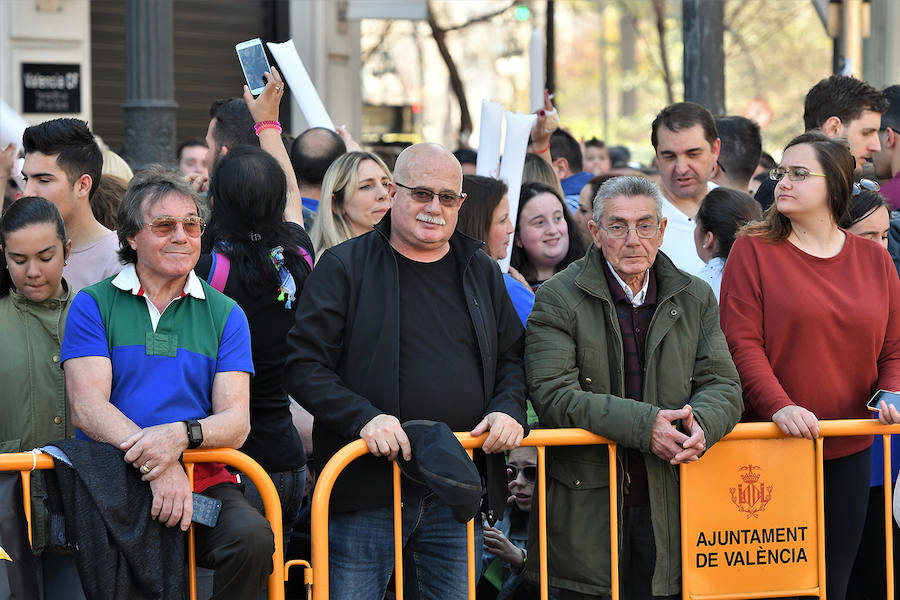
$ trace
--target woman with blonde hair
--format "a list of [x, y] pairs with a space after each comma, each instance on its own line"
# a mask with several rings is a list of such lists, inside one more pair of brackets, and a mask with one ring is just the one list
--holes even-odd
[[391, 178], [390, 170], [381, 158], [369, 152], [357, 151], [344, 154], [332, 163], [324, 176], [318, 216], [310, 234], [318, 257], [327, 249], [371, 230], [381, 219], [391, 206], [387, 188]]

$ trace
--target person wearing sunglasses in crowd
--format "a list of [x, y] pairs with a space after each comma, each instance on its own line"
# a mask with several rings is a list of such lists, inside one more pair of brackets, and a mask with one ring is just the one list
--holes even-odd
[[[135, 518], [152, 518], [168, 527], [189, 528], [194, 510], [192, 491], [223, 501], [216, 526], [195, 528], [197, 564], [214, 570], [213, 593], [214, 598], [257, 598], [272, 568], [273, 536], [265, 518], [246, 500], [233, 475], [221, 464], [196, 464], [192, 489], [180, 460], [184, 450], [191, 448], [241, 448], [250, 430], [249, 381], [254, 369], [247, 318], [237, 303], [198, 278], [193, 270], [199, 258], [205, 225], [199, 197], [179, 172], [152, 165], [136, 174], [129, 185], [118, 214], [119, 256], [126, 266], [119, 274], [84, 289], [73, 300], [67, 319], [60, 360], [65, 370], [67, 391], [78, 438], [104, 442], [124, 453], [124, 460], [142, 476], [129, 499], [150, 504], [149, 515], [135, 514]], [[98, 444], [96, 453], [111, 451], [106, 444]]]
[[509, 600], [517, 598], [532, 598], [537, 596], [537, 590], [534, 585], [526, 581], [522, 575], [527, 555], [526, 548], [528, 533], [529, 517], [537, 479], [537, 449], [533, 447], [520, 447], [510, 451], [507, 460], [507, 470], [509, 497], [508, 506], [503, 518], [492, 527], [488, 525], [484, 525], [484, 545], [485, 555], [482, 581], [493, 586], [497, 591], [496, 600]]
[[[884, 458], [882, 437], [876, 436], [871, 451], [872, 458], [869, 500], [864, 530], [848, 588], [848, 598], [878, 598], [886, 596], [886, 581], [884, 560], [885, 550], [883, 515]], [[855, 186], [848, 213], [840, 226], [852, 233], [877, 242], [887, 249], [890, 223], [889, 205], [875, 181], [862, 179]], [[891, 435], [891, 452], [893, 464], [900, 465], [900, 435]], [[895, 522], [893, 528], [895, 555], [900, 546], [900, 529]], [[895, 467], [893, 477], [895, 481], [897, 474]], [[900, 564], [895, 557], [895, 565]]]
[[[866, 402], [877, 389], [900, 390], [900, 282], [885, 248], [840, 229], [854, 189], [853, 175], [856, 164], [845, 144], [813, 131], [794, 138], [785, 148], [780, 166], [771, 172], [776, 183], [775, 202], [762, 221], [745, 226], [733, 247], [723, 274], [720, 319], [742, 382], [745, 404], [751, 419], [774, 421], [786, 435], [811, 439], [819, 437], [819, 419], [867, 418]], [[869, 496], [871, 435], [825, 439], [824, 454], [825, 559], [829, 596], [844, 598], [863, 528]], [[884, 423], [900, 422], [900, 412], [882, 403], [879, 418]]]
[[[459, 207], [465, 200], [460, 163], [440, 145], [424, 143], [407, 147], [398, 157], [388, 190], [392, 208], [371, 231], [326, 250], [306, 283], [299, 301], [295, 325], [288, 334], [289, 355], [285, 375], [287, 391], [315, 416], [313, 436], [317, 466], [322, 466], [347, 443], [362, 438], [371, 453], [353, 462], [335, 483], [331, 498], [329, 525], [330, 597], [334, 600], [382, 600], [394, 565], [391, 460], [411, 460], [413, 451], [401, 423], [415, 419], [442, 421], [454, 430], [488, 435], [483, 445], [489, 490], [503, 491], [503, 452], [518, 446], [526, 430], [525, 383], [522, 362], [524, 330], [511, 302], [496, 262], [480, 250], [483, 244], [456, 231]], [[467, 598], [466, 528], [445, 502], [433, 496], [427, 488], [405, 478], [403, 490], [403, 520], [411, 525], [404, 535], [406, 589], [426, 598], [458, 599]], [[489, 494], [490, 513], [498, 517], [503, 513], [505, 494]], [[476, 544], [481, 545], [481, 526], [475, 525]]]
[[855, 184], [854, 190], [847, 213], [840, 223], [841, 227], [858, 236], [875, 241], [887, 249], [890, 224], [890, 207], [884, 196], [880, 194], [880, 185], [876, 182], [865, 178]]

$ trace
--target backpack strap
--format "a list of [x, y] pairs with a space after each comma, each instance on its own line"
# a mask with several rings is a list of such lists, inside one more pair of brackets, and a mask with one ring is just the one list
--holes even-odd
[[225, 255], [218, 252], [211, 253], [212, 262], [209, 273], [207, 277], [207, 282], [214, 288], [219, 291], [224, 293], [224, 289], [229, 275], [230, 267], [230, 259]]
[[298, 245], [297, 248], [300, 255], [304, 258], [308, 265], [311, 271], [314, 266], [312, 258], [308, 251], [303, 247]]

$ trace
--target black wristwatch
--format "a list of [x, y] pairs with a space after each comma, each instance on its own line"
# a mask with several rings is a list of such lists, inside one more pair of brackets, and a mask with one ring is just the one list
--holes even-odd
[[203, 441], [203, 434], [201, 425], [199, 421], [195, 419], [182, 421], [186, 425], [189, 444], [188, 448], [193, 449], [199, 447]]

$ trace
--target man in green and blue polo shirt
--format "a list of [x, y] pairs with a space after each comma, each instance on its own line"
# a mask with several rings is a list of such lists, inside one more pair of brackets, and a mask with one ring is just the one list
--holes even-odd
[[[189, 528], [193, 507], [190, 484], [179, 460], [184, 449], [200, 447], [241, 447], [249, 431], [249, 378], [253, 370], [248, 324], [244, 313], [236, 303], [197, 278], [192, 270], [200, 255], [200, 236], [204, 229], [198, 197], [178, 173], [153, 166], [138, 173], [130, 183], [119, 212], [119, 256], [126, 265], [120, 274], [84, 289], [72, 302], [61, 355], [67, 378], [67, 389], [78, 436], [114, 445], [126, 452], [125, 459], [142, 473], [153, 494], [151, 517], [170, 527]], [[213, 598], [257, 598], [272, 567], [273, 537], [266, 520], [246, 501], [233, 476], [220, 464], [197, 464], [193, 490], [224, 502], [216, 526], [195, 528], [198, 563], [215, 570]]]

